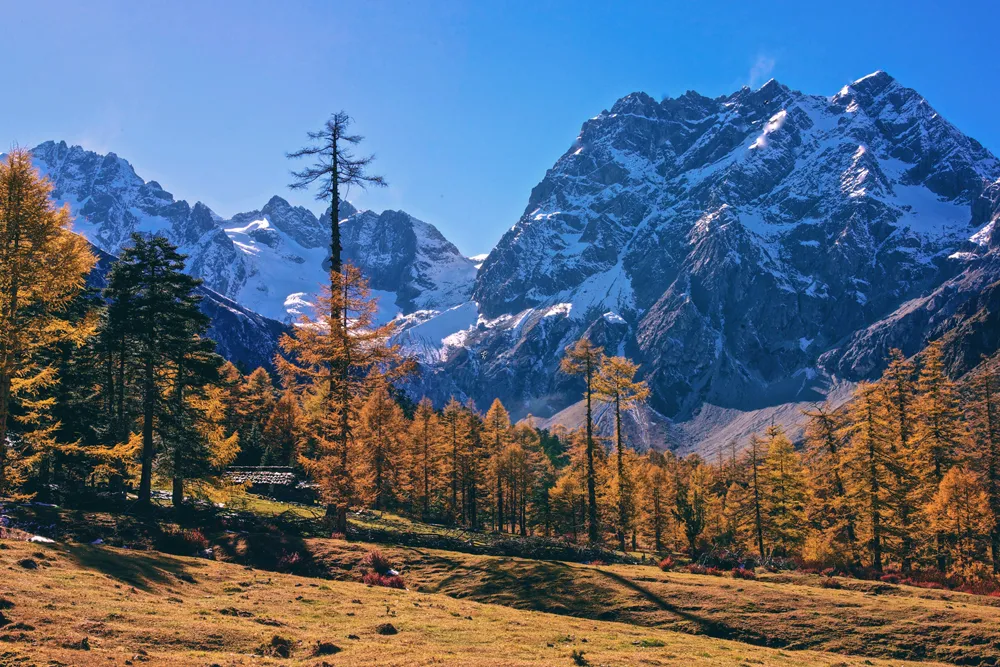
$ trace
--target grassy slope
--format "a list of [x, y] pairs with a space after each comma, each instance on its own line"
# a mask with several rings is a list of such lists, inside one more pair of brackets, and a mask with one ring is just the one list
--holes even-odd
[[[676, 632], [520, 610], [420, 592], [406, 592], [276, 574], [225, 563], [92, 546], [44, 546], [8, 541], [0, 552], [0, 593], [14, 605], [2, 612], [10, 622], [0, 630], [0, 665], [124, 665], [128, 659], [137, 665], [349, 665], [520, 665], [525, 664], [574, 665], [571, 650], [582, 650], [588, 665], [864, 665], [897, 664], [811, 652], [787, 652]], [[291, 658], [253, 657], [275, 634], [292, 641]], [[332, 642], [344, 650], [332, 657], [311, 657], [316, 641]], [[396, 636], [380, 636], [374, 628], [388, 621], [400, 630]], [[37, 569], [26, 569], [17, 563], [26, 557], [40, 564]], [[219, 613], [230, 608], [252, 615], [235, 616]], [[86, 636], [91, 650], [78, 648]]]
[[[651, 566], [593, 566], [472, 555], [429, 549], [378, 547], [403, 570], [408, 586], [427, 592], [526, 609], [677, 630], [762, 645], [889, 658], [941, 660], [959, 664], [1000, 664], [1000, 599], [843, 579], [844, 590], [823, 589], [819, 575], [764, 575], [757, 582], [682, 573], [664, 573]], [[315, 559], [334, 576], [353, 577], [352, 570], [368, 547], [338, 540], [315, 539], [306, 542]]]

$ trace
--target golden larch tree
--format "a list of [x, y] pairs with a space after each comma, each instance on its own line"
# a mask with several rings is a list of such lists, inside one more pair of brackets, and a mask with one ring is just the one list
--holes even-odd
[[503, 532], [505, 524], [504, 499], [504, 480], [506, 476], [502, 466], [503, 455], [510, 441], [511, 424], [509, 415], [499, 398], [495, 398], [483, 420], [483, 441], [486, 445], [490, 461], [489, 474], [492, 479], [491, 485], [494, 504], [494, 522], [497, 532]]
[[847, 444], [844, 450], [844, 480], [847, 487], [852, 509], [860, 518], [858, 527], [863, 527], [868, 538], [872, 567], [877, 571], [881, 571], [884, 563], [885, 534], [890, 516], [889, 493], [894, 476], [893, 470], [895, 463], [891, 445], [891, 432], [887, 423], [887, 417], [882, 393], [876, 385], [862, 382], [855, 391], [841, 432]]
[[626, 536], [634, 526], [634, 496], [633, 483], [626, 465], [624, 445], [622, 417], [624, 412], [632, 409], [648, 398], [649, 390], [645, 382], [635, 380], [635, 376], [638, 371], [638, 365], [623, 357], [615, 356], [604, 358], [599, 368], [593, 387], [596, 396], [610, 405], [614, 413], [616, 460], [616, 474], [615, 478], [618, 514], [616, 524], [616, 532], [620, 549], [624, 551], [626, 547]]
[[411, 370], [413, 365], [404, 362], [398, 347], [389, 343], [394, 326], [376, 324], [377, 300], [372, 298], [367, 281], [353, 264], [346, 263], [341, 273], [331, 272], [331, 288], [324, 286], [313, 308], [313, 315], [304, 315], [291, 334], [283, 335], [279, 343], [283, 352], [276, 357], [276, 364], [286, 386], [304, 395], [303, 406], [309, 406], [315, 446], [312, 451], [301, 458], [302, 464], [318, 483], [337, 531], [346, 534], [348, 509], [359, 501], [351, 458], [353, 427], [372, 374], [378, 374], [390, 381]]
[[57, 381], [53, 367], [37, 363], [35, 352], [72, 335], [72, 326], [60, 316], [84, 286], [86, 277], [96, 262], [86, 241], [71, 231], [71, 217], [68, 207], [56, 208], [51, 199], [52, 185], [33, 168], [29, 151], [14, 148], [0, 164], [0, 494], [8, 491], [7, 466], [11, 403], [15, 399], [27, 408], [23, 416], [22, 437], [46, 440], [52, 437], [56, 426], [41, 418], [51, 405], [44, 400], [36, 400], [43, 390]]
[[588, 337], [583, 337], [574, 344], [566, 348], [560, 367], [561, 371], [569, 375], [582, 376], [585, 384], [584, 398], [586, 406], [585, 428], [586, 442], [586, 476], [588, 535], [590, 542], [595, 543], [599, 541], [600, 535], [597, 502], [597, 485], [595, 461], [595, 444], [592, 400], [595, 392], [594, 384], [604, 355], [603, 348], [593, 345]]
[[772, 425], [766, 430], [767, 444], [767, 454], [763, 465], [765, 496], [763, 507], [767, 535], [773, 553], [784, 556], [797, 554], [806, 538], [806, 508], [808, 501], [808, 491], [805, 472], [792, 443], [780, 425]]

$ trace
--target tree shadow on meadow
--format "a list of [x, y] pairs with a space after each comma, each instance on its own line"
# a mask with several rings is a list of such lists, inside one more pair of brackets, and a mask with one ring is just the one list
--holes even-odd
[[82, 568], [94, 570], [144, 591], [150, 591], [154, 585], [175, 584], [179, 581], [193, 584], [197, 581], [191, 572], [203, 566], [158, 552], [132, 552], [96, 546], [82, 545], [63, 546], [62, 552], [64, 556]]
[[425, 591], [528, 610], [609, 620], [616, 620], [617, 614], [614, 610], [616, 593], [611, 587], [603, 586], [589, 578], [580, 576], [580, 570], [558, 561], [529, 561], [500, 558], [490, 559], [474, 564], [461, 560], [414, 550], [426, 558], [420, 568], [432, 567], [440, 571], [447, 571], [448, 575], [424, 587]]

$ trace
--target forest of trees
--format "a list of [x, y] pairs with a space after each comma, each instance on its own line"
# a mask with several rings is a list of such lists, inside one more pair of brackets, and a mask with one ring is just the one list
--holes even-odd
[[[375, 324], [376, 305], [358, 268], [337, 262], [313, 312], [283, 337], [274, 372], [238, 368], [216, 354], [198, 303], [197, 280], [184, 273], [184, 258], [164, 237], [135, 235], [113, 266], [102, 292], [85, 286], [95, 260], [85, 241], [71, 232], [69, 211], [52, 205], [49, 184], [32, 169], [29, 153], [14, 149], [0, 168], [0, 495], [66, 502], [85, 497], [133, 495], [138, 509], [151, 504], [153, 489], [169, 489], [173, 504], [235, 492], [222, 476], [228, 465], [293, 465], [313, 482], [335, 532], [348, 533], [348, 512], [365, 508], [402, 513], [422, 520], [508, 534], [542, 536], [648, 552], [698, 555], [720, 550], [853, 568], [962, 570], [1000, 567], [1000, 425], [993, 376], [984, 370], [960, 388], [947, 376], [937, 342], [912, 360], [895, 351], [879, 381], [859, 384], [851, 401], [836, 409], [822, 404], [807, 412], [808, 429], [798, 449], [777, 424], [709, 458], [635, 449], [626, 437], [629, 413], [650, 394], [633, 363], [581, 339], [566, 349], [561, 371], [577, 379], [586, 407], [585, 425], [577, 430], [535, 428], [530, 419], [515, 423], [498, 399], [485, 412], [453, 398], [439, 410], [426, 398], [415, 403], [397, 388], [416, 367], [392, 342], [393, 326]], [[611, 428], [596, 428], [597, 411]]]

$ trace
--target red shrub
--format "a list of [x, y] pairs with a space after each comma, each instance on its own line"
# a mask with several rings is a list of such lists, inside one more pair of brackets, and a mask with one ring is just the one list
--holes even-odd
[[837, 569], [833, 567], [829, 567], [822, 570], [821, 574], [826, 577], [832, 577], [837, 573]]
[[345, 540], [346, 538], [345, 534], [341, 532], [335, 532], [331, 533], [331, 539], [340, 540]]
[[995, 579], [979, 579], [967, 582], [957, 588], [957, 591], [975, 595], [1000, 597], [1000, 583]]
[[672, 557], [669, 556], [659, 561], [658, 566], [661, 570], [666, 572], [672, 570], [676, 564]]
[[883, 575], [878, 579], [882, 582], [892, 584], [899, 584], [901, 580], [899, 575], [890, 573]]
[[921, 581], [911, 578], [907, 578], [899, 582], [905, 585], [934, 590], [947, 590], [946, 586], [938, 582], [932, 581]]
[[371, 570], [380, 575], [384, 575], [393, 569], [387, 557], [378, 550], [374, 549], [365, 554], [361, 561], [361, 566]]
[[724, 576], [724, 571], [718, 568], [714, 567], [708, 567], [704, 573], [711, 576], [715, 576], [719, 577]]
[[756, 580], [756, 575], [754, 569], [746, 569], [741, 567], [737, 567], [732, 569], [731, 573], [734, 579], [752, 580]]
[[708, 570], [709, 569], [704, 566], [696, 563], [692, 563], [686, 566], [687, 571], [692, 574], [702, 575], [707, 574]]
[[828, 577], [830, 578], [823, 579], [820, 584], [822, 588], [835, 589], [842, 589], [843, 587], [841, 583], [836, 579], [832, 577]]
[[362, 580], [367, 585], [401, 589], [405, 590], [405, 584], [401, 576], [395, 575], [381, 575], [374, 571], [365, 574]]

